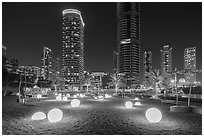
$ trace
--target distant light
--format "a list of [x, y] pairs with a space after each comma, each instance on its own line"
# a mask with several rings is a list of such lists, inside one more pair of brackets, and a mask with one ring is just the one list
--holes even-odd
[[34, 120], [42, 120], [46, 118], [46, 117], [45, 113], [41, 112], [36, 112], [36, 113], [32, 115], [31, 119]]
[[58, 94], [59, 93], [55, 93], [56, 97]]
[[62, 96], [61, 92], [60, 94], [59, 92], [58, 96]]
[[49, 121], [52, 122], [57, 122], [61, 120], [63, 116], [63, 112], [59, 109], [55, 108], [56, 109], [53, 109], [48, 112], [48, 116], [47, 116]]
[[104, 100], [104, 98], [101, 94], [100, 96], [98, 96], [99, 101], [100, 100]]
[[74, 107], [78, 107], [80, 104], [80, 100], [76, 99], [73, 99], [71, 102], [71, 106]]
[[141, 106], [141, 103], [139, 102], [137, 102], [133, 105], [140, 106]]
[[67, 97], [70, 97], [70, 94], [67, 94]]
[[162, 114], [158, 109], [154, 108], [150, 108], [146, 111], [145, 115], [148, 121], [154, 123], [155, 123], [159, 122], [162, 118]]
[[42, 96], [43, 95], [39, 94], [38, 93], [37, 98], [42, 98]]
[[57, 101], [62, 100], [62, 97], [58, 95], [56, 98], [56, 100], [59, 100]]
[[83, 94], [80, 94], [80, 97], [83, 97]]
[[132, 102], [128, 101], [125, 103], [126, 108], [132, 108], [133, 106]]
[[72, 96], [75, 98], [77, 98], [77, 95]]
[[66, 96], [64, 96], [63, 99], [63, 101], [67, 101], [68, 100]]
[[137, 100], [138, 102], [139, 98], [137, 97], [133, 100]]

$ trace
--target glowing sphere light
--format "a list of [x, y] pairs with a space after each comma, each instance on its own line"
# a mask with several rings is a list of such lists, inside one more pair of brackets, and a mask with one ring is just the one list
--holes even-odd
[[139, 98], [137, 97], [133, 100], [139, 100]]
[[48, 116], [47, 116], [49, 121], [52, 122], [57, 122], [61, 120], [63, 116], [63, 112], [59, 109], [55, 108], [56, 109], [53, 109], [48, 112]]
[[128, 101], [125, 103], [126, 108], [132, 108], [133, 106], [132, 102]]
[[43, 95], [39, 94], [38, 93], [37, 98], [42, 98], [42, 96]]
[[58, 95], [56, 98], [56, 100], [59, 100], [57, 101], [62, 100], [62, 97]]
[[71, 106], [74, 107], [78, 107], [80, 104], [80, 100], [76, 99], [73, 99], [71, 102]]
[[135, 102], [135, 104], [133, 105], [140, 106], [141, 106], [141, 103], [139, 102]]
[[67, 101], [68, 100], [66, 96], [64, 96], [63, 99], [63, 101]]
[[36, 112], [36, 113], [32, 115], [31, 119], [34, 120], [42, 120], [46, 118], [46, 117], [45, 113], [41, 112]]
[[159, 122], [162, 118], [162, 114], [158, 109], [154, 108], [150, 108], [146, 111], [145, 115], [148, 121], [154, 123], [155, 123]]
[[72, 96], [75, 98], [77, 98], [77, 95]]
[[67, 94], [67, 97], [70, 97], [70, 94]]

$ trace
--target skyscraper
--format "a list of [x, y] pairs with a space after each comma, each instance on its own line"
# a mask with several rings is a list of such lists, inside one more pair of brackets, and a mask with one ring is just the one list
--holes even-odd
[[73, 9], [66, 9], [62, 11], [63, 17], [63, 48], [62, 63], [63, 61], [62, 68], [63, 77], [65, 80], [65, 88], [67, 88], [70, 86], [79, 87], [82, 82], [84, 75], [84, 29], [84, 25], [85, 25], [82, 18], [81, 13], [79, 10]]
[[126, 75], [127, 81], [127, 85], [138, 84], [139, 84], [140, 68], [140, 3], [132, 2], [123, 2], [117, 4], [117, 23], [118, 27], [117, 38], [119, 50], [119, 73], [123, 73]]
[[161, 51], [160, 49], [161, 53], [161, 71], [163, 76], [167, 76], [169, 72], [170, 74], [172, 71], [172, 48], [169, 47], [169, 45], [165, 45]]
[[152, 71], [152, 51], [149, 49], [144, 51], [143, 61], [144, 65], [143, 63], [144, 67], [143, 65], [144, 72], [144, 76], [143, 81], [144, 79], [144, 85], [147, 87], [149, 87], [151, 83], [149, 75], [146, 74], [150, 74]]
[[50, 49], [47, 47], [43, 47], [42, 58], [42, 66], [41, 75], [44, 79], [53, 81], [54, 79], [54, 65], [53, 54], [51, 50], [52, 49]]
[[118, 51], [116, 50], [114, 50], [113, 55], [113, 73], [118, 73], [118, 60], [119, 62], [118, 58], [119, 54], [118, 56]]
[[[191, 48], [186, 48], [184, 51], [184, 69], [187, 69], [192, 71], [196, 71], [196, 47], [189, 47]], [[189, 82], [191, 81], [192, 83], [196, 81], [196, 75], [195, 73], [193, 74], [188, 73], [184, 75], [185, 80]]]
[[54, 69], [55, 73], [55, 79], [58, 80], [61, 78], [61, 73], [60, 69], [61, 71], [60, 62], [60, 58], [55, 58], [55, 64], [54, 62], [55, 66], [55, 71]]

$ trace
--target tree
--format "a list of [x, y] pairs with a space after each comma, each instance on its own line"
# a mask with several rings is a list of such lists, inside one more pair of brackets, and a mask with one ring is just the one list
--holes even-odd
[[153, 89], [155, 93], [158, 93], [158, 89], [159, 90], [163, 89], [167, 87], [167, 86], [166, 82], [167, 84], [167, 78], [163, 76], [162, 75], [160, 71], [155, 69], [155, 71], [150, 72], [152, 73], [148, 73], [145, 75], [149, 76], [152, 81], [153, 87], [154, 85]]
[[109, 83], [110, 85], [115, 87], [115, 88], [116, 94], [119, 88], [119, 86], [122, 82], [122, 78], [123, 80], [124, 74], [122, 73], [115, 73], [110, 76], [111, 78], [111, 82]]
[[84, 80], [84, 84], [87, 88], [87, 93], [89, 90], [89, 86], [93, 85], [92, 81], [92, 77], [88, 75], [85, 75]]

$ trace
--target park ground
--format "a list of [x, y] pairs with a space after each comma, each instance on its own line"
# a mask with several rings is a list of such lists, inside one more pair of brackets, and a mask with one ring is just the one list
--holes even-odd
[[[202, 114], [192, 113], [170, 112], [169, 109], [172, 104], [163, 103], [159, 100], [144, 98], [138, 101], [143, 105], [139, 106], [134, 106], [130, 109], [126, 108], [124, 104], [128, 100], [134, 103], [137, 102], [133, 99], [127, 98], [114, 97], [102, 100], [104, 101], [95, 100], [91, 97], [87, 97], [79, 98], [81, 102], [80, 107], [71, 107], [70, 103], [71, 99], [70, 97], [68, 101], [57, 101], [53, 98], [45, 98], [40, 101], [36, 101], [30, 102], [26, 104], [16, 102], [17, 96], [6, 96], [2, 98], [2, 135], [52, 135], [50, 134], [58, 135], [202, 135]], [[50, 123], [47, 118], [43, 120], [35, 121], [31, 120], [32, 115], [36, 112], [43, 111], [46, 115], [52, 108], [57, 108], [63, 110], [63, 116], [62, 120], [56, 123]], [[162, 120], [158, 123], [151, 123], [146, 119], [145, 115], [146, 109], [153, 107], [159, 109], [162, 113]]]

